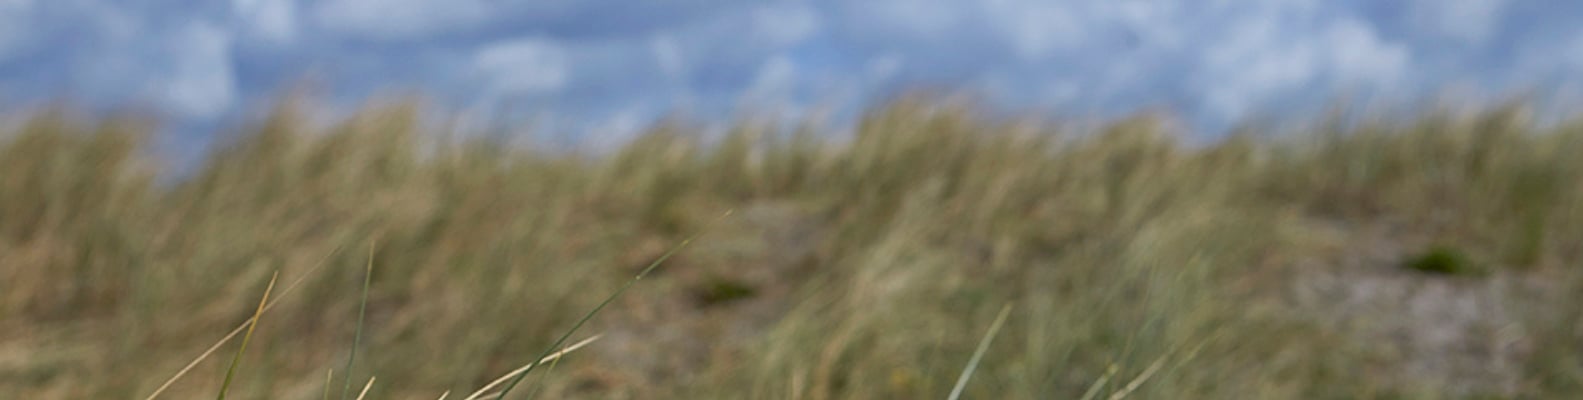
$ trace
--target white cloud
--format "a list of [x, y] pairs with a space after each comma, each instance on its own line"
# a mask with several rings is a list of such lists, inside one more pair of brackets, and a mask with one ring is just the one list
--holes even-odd
[[1035, 60], [1047, 57], [1055, 50], [1068, 49], [1081, 43], [1085, 38], [1085, 33], [1089, 27], [1083, 23], [1089, 19], [1082, 19], [1072, 11], [1078, 7], [1060, 3], [1014, 0], [988, 0], [983, 3], [991, 23], [989, 27], [1004, 36], [1023, 60]]
[[235, 102], [237, 87], [230, 56], [230, 38], [228, 33], [210, 24], [195, 23], [174, 36], [167, 44], [166, 55], [173, 57], [171, 65], [165, 70], [156, 72], [157, 76], [151, 81], [152, 87], [146, 88], [166, 109], [190, 118], [210, 118], [229, 110]]
[[[1551, 76], [1574, 77], [1578, 69], [1583, 69], [1583, 28], [1574, 28], [1563, 34], [1546, 37], [1551, 40], [1525, 42], [1513, 52], [1511, 65], [1497, 77], [1508, 80], [1516, 79], [1510, 84], [1533, 84], [1523, 79], [1540, 79]], [[1578, 83], [1583, 85], [1583, 80], [1574, 79]]]
[[98, 39], [107, 39], [119, 48], [122, 44], [149, 39], [151, 35], [148, 28], [156, 24], [139, 14], [133, 6], [117, 2], [108, 3], [89, 0], [56, 3], [66, 5], [66, 10], [74, 14], [74, 18], [67, 23], [79, 23], [90, 27], [99, 35]]
[[321, 4], [312, 11], [316, 23], [328, 29], [355, 36], [377, 39], [407, 39], [469, 27], [489, 20], [496, 15], [490, 2], [483, 0], [333, 0]]
[[587, 128], [582, 140], [589, 147], [584, 150], [589, 150], [599, 154], [607, 153], [618, 149], [623, 145], [638, 137], [655, 119], [658, 113], [654, 110], [642, 104], [629, 104], [611, 112], [600, 113]]
[[785, 45], [794, 44], [805, 40], [814, 35], [821, 28], [822, 22], [818, 14], [806, 5], [796, 4], [778, 4], [757, 9], [752, 12], [755, 30], [769, 42], [776, 45]]
[[670, 36], [659, 36], [650, 41], [650, 48], [661, 71], [672, 83], [681, 83], [685, 80], [688, 73], [687, 68], [681, 48], [676, 39]]
[[[169, 2], [115, 2], [104, 0], [0, 0], [0, 61], [22, 72], [0, 81], [39, 82], [36, 87], [66, 87], [112, 103], [140, 95], [190, 115], [212, 114], [233, 106], [240, 94], [229, 59], [264, 60], [259, 73], [293, 75], [320, 65], [333, 83], [351, 85], [354, 92], [392, 83], [432, 88], [478, 104], [505, 99], [543, 104], [572, 125], [589, 126], [607, 117], [629, 121], [681, 105], [707, 113], [726, 109], [744, 96], [799, 101], [837, 94], [856, 98], [908, 84], [989, 89], [992, 100], [1016, 107], [1050, 100], [1083, 112], [1125, 112], [1127, 107], [1168, 102], [1219, 122], [1264, 107], [1295, 107], [1351, 89], [1406, 88], [1403, 97], [1457, 78], [1498, 89], [1542, 79], [1579, 81], [1569, 72], [1583, 67], [1583, 39], [1568, 41], [1565, 14], [1532, 19], [1534, 26], [1501, 26], [1525, 13], [1558, 13], [1545, 6], [1517, 7], [1504, 0], [1413, 0], [1398, 6], [1316, 0], [994, 0], [946, 2], [935, 0], [781, 1], [726, 5], [716, 0], [686, 1], [673, 6], [634, 6], [620, 1], [396, 0], [227, 0], [219, 8], [177, 6]], [[56, 60], [33, 61], [22, 55], [47, 45], [62, 50], [36, 53]], [[643, 110], [610, 117], [626, 100], [642, 104]], [[346, 49], [379, 40], [380, 45]]]
[[782, 54], [773, 57], [761, 64], [753, 81], [744, 93], [749, 97], [764, 99], [782, 100], [792, 89], [797, 77], [797, 68], [794, 62], [786, 55]]
[[1190, 13], [1185, 9], [1202, 6], [1195, 3], [1171, 2], [1157, 2], [1120, 1], [1105, 3], [1119, 25], [1136, 36], [1140, 42], [1166, 49], [1173, 49], [1184, 44], [1184, 15]]
[[1322, 38], [1330, 65], [1330, 69], [1343, 81], [1381, 84], [1388, 83], [1401, 77], [1408, 67], [1410, 56], [1408, 49], [1402, 44], [1385, 42], [1378, 37], [1370, 26], [1353, 19], [1344, 19], [1332, 26]]
[[871, 81], [883, 81], [893, 78], [905, 65], [905, 57], [892, 53], [870, 58], [865, 67], [866, 78]]
[[1583, 68], [1583, 32], [1576, 32], [1568, 43], [1568, 46], [1564, 47], [1561, 52], [1564, 60], [1574, 68]]
[[15, 52], [27, 44], [30, 38], [29, 31], [31, 25], [29, 19], [34, 4], [32, 0], [0, 0], [0, 62], [5, 62]]
[[1410, 16], [1412, 23], [1420, 29], [1425, 29], [1435, 34], [1469, 43], [1482, 43], [1498, 28], [1498, 24], [1504, 15], [1506, 5], [1505, 0], [1416, 0], [1410, 6]]
[[292, 41], [295, 37], [297, 29], [297, 20], [296, 2], [292, 0], [232, 0], [233, 13], [246, 24], [251, 33], [265, 40], [276, 43], [286, 43]]
[[882, 40], [909, 39], [915, 40], [932, 38], [949, 34], [952, 29], [961, 25], [967, 17], [961, 4], [923, 0], [871, 0], [852, 2], [844, 14], [848, 18], [846, 22], [865, 34], [871, 34]]
[[1211, 44], [1202, 61], [1205, 75], [1199, 81], [1207, 97], [1208, 106], [1224, 116], [1233, 118], [1241, 116], [1249, 105], [1256, 103], [1271, 92], [1294, 86], [1313, 78], [1315, 65], [1311, 50], [1300, 43], [1282, 43], [1282, 38], [1276, 38], [1277, 26], [1273, 20], [1252, 20], [1240, 24], [1224, 36], [1230, 38], [1224, 42]]
[[1381, 41], [1370, 26], [1353, 19], [1344, 19], [1326, 26], [1322, 31], [1309, 33], [1283, 31], [1278, 22], [1266, 19], [1249, 19], [1226, 33], [1227, 41], [1212, 45], [1202, 61], [1198, 89], [1205, 93], [1207, 105], [1222, 117], [1230, 119], [1240, 118], [1258, 104], [1265, 103], [1311, 84], [1323, 82], [1329, 86], [1350, 85], [1383, 86], [1391, 84], [1405, 73], [1411, 57], [1403, 45]]
[[525, 38], [491, 44], [478, 52], [473, 59], [473, 69], [483, 76], [491, 92], [502, 94], [540, 94], [557, 91], [564, 87], [570, 78], [569, 63], [566, 51], [555, 42], [540, 38]]
[[1069, 80], [1056, 80], [1043, 86], [1042, 95], [1048, 98], [1047, 102], [1056, 105], [1065, 105], [1079, 99], [1079, 95], [1082, 94], [1082, 88], [1077, 84]]

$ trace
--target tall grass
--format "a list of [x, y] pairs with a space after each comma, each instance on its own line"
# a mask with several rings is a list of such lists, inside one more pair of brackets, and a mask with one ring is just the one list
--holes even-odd
[[[546, 398], [944, 398], [967, 365], [976, 365], [965, 398], [1183, 398], [1571, 397], [1583, 392], [1583, 307], [1583, 246], [1583, 122], [1538, 127], [1520, 104], [1469, 113], [1436, 112], [1331, 123], [1284, 135], [1244, 135], [1192, 146], [1153, 115], [1136, 116], [1087, 134], [993, 117], [964, 103], [907, 97], [864, 114], [850, 141], [827, 140], [815, 129], [744, 123], [719, 140], [705, 139], [680, 124], [662, 125], [605, 156], [552, 151], [431, 133], [411, 105], [370, 107], [329, 128], [315, 129], [289, 101], [266, 118], [232, 132], [202, 165], [165, 185], [145, 147], [152, 128], [141, 120], [46, 111], [27, 115], [0, 137], [0, 391], [21, 398], [119, 398], [151, 392], [225, 331], [254, 315], [256, 291], [273, 273], [303, 277], [325, 253], [334, 255], [293, 294], [281, 293], [252, 336], [248, 358], [228, 387], [232, 399], [321, 398], [326, 368], [353, 357], [379, 380], [370, 398], [433, 398], [446, 391], [469, 392], [558, 347], [568, 329], [684, 237], [703, 235], [586, 324], [603, 338], [561, 362], [536, 390]], [[1492, 274], [1478, 276], [1420, 274], [1398, 265], [1429, 248], [1453, 249]], [[212, 397], [227, 374], [222, 366], [204, 362], [171, 387], [165, 398]], [[974, 352], [1002, 305], [1018, 304], [984, 353]], [[1412, 308], [1373, 303], [1381, 291], [1411, 299]], [[1446, 325], [1391, 324], [1445, 312]], [[332, 251], [371, 242], [381, 243], [370, 255]], [[733, 208], [738, 214], [706, 229], [707, 222]], [[1457, 365], [1490, 365], [1472, 376]], [[352, 291], [367, 279], [366, 299]]]

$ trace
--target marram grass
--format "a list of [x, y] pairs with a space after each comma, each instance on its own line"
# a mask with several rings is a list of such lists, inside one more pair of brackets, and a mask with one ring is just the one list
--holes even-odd
[[[148, 147], [154, 130], [139, 119], [50, 111], [14, 115], [0, 134], [0, 393], [27, 399], [157, 398], [311, 399], [335, 396], [389, 399], [453, 397], [630, 398], [946, 398], [959, 388], [961, 398], [1318, 398], [1571, 398], [1583, 393], [1583, 313], [1571, 305], [1583, 303], [1583, 123], [1538, 124], [1521, 104], [1479, 110], [1327, 121], [1287, 132], [1247, 132], [1216, 141], [1189, 140], [1153, 115], [1125, 118], [1088, 133], [981, 113], [970, 104], [918, 97], [873, 107], [840, 139], [816, 126], [743, 121], [721, 137], [705, 137], [683, 123], [662, 124], [619, 148], [596, 152], [552, 150], [436, 131], [413, 106], [372, 107], [319, 129], [289, 100], [268, 117], [226, 133], [204, 162], [183, 171], [162, 170]], [[1455, 265], [1477, 265], [1479, 274], [1428, 273], [1405, 266], [1436, 249], [1456, 249]], [[233, 371], [208, 357], [251, 327], [246, 356]], [[261, 305], [255, 293], [275, 270], [290, 280]], [[1006, 303], [1018, 306], [991, 335], [985, 327]], [[601, 338], [581, 347], [563, 345], [583, 329]], [[364, 246], [377, 237], [370, 255], [336, 250]], [[697, 233], [684, 251], [667, 251]]]

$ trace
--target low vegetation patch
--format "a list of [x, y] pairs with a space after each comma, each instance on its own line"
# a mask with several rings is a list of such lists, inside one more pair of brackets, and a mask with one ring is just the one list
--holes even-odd
[[1442, 245], [1437, 245], [1429, 248], [1406, 261], [1405, 266], [1410, 269], [1422, 272], [1447, 275], [1468, 275], [1480, 273], [1482, 269], [1476, 267], [1464, 253], [1453, 247]]

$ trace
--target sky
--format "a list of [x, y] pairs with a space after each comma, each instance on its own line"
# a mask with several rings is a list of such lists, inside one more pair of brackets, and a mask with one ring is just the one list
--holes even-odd
[[553, 129], [587, 136], [631, 133], [661, 116], [678, 112], [705, 118], [729, 116], [745, 107], [797, 113], [818, 109], [854, 110], [912, 87], [972, 92], [997, 107], [1067, 115], [1110, 116], [1146, 109], [1170, 109], [1199, 130], [1215, 130], [1252, 117], [1314, 110], [1342, 98], [1370, 104], [1406, 104], [1446, 93], [1491, 98], [1530, 90], [1561, 103], [1583, 98], [1583, 46], [1583, 2], [1552, 0], [1178, 0], [1038, 1], [808, 0], [804, 1], [432, 0], [0, 0], [0, 105], [65, 99], [96, 106], [146, 105], [179, 126], [213, 125], [265, 107], [293, 84], [311, 81], [328, 103], [351, 107], [374, 95], [413, 90], [460, 114], [525, 117]]

